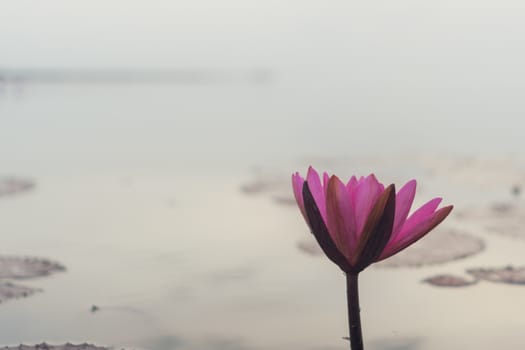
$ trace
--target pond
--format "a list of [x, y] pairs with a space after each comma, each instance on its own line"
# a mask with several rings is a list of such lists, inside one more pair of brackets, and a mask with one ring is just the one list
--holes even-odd
[[[348, 348], [344, 275], [318, 251], [291, 196], [290, 175], [296, 171], [304, 173], [310, 164], [345, 177], [375, 172], [381, 180], [400, 185], [412, 178], [418, 178], [417, 204], [439, 195], [456, 208], [445, 224], [403, 255], [361, 273], [361, 305], [366, 349], [383, 350], [493, 349], [496, 344], [508, 350], [522, 349], [525, 320], [520, 311], [525, 305], [525, 286], [520, 285], [520, 268], [525, 266], [525, 236], [520, 230], [525, 217], [520, 191], [525, 181], [520, 154], [487, 126], [468, 133], [457, 129], [454, 120], [416, 120], [413, 114], [395, 119], [354, 114], [360, 99], [349, 99], [349, 107], [330, 108], [327, 116], [320, 107], [332, 103], [336, 97], [321, 93], [321, 87], [303, 86], [299, 77], [275, 75], [275, 79], [263, 83], [246, 80], [191, 84], [121, 83], [19, 83], [4, 86], [0, 99], [2, 175], [0, 189], [17, 189], [0, 193], [1, 254], [25, 274], [42, 268], [40, 258], [56, 268], [50, 274], [12, 278], [6, 275], [0, 282], [24, 288], [19, 298], [2, 300], [0, 307], [0, 337], [2, 345], [72, 342], [150, 350], [187, 349], [300, 349], [323, 350]], [[423, 281], [443, 274], [435, 285]]]

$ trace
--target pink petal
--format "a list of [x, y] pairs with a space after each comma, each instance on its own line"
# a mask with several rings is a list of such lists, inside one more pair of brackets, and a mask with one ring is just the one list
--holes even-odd
[[383, 190], [381, 184], [377, 180], [373, 174], [372, 174], [365, 178], [361, 178], [358, 183], [353, 194], [353, 199], [357, 236], [359, 237], [363, 230], [369, 214]]
[[330, 177], [327, 172], [324, 172], [323, 175], [323, 186], [325, 189], [325, 193], [326, 193], [328, 188], [328, 184]]
[[351, 259], [357, 246], [357, 241], [356, 228], [353, 207], [351, 199], [347, 192], [346, 187], [336, 176], [332, 176], [329, 181], [326, 201], [327, 205], [327, 224], [329, 231], [331, 237], [338, 249], [347, 259]]
[[314, 199], [323, 219], [326, 224], [326, 212], [325, 191], [321, 183], [320, 178], [318, 174], [314, 168], [310, 166], [308, 170], [306, 182], [307, 180], [308, 185]]
[[392, 240], [396, 235], [404, 224], [406, 220], [414, 199], [417, 185], [416, 180], [411, 180], [404, 185], [399, 191], [396, 196], [396, 210], [393, 229], [393, 233], [391, 239]]
[[325, 198], [327, 197], [328, 185], [330, 177], [328, 174], [329, 173], [324, 172], [323, 175], [323, 185]]
[[358, 182], [355, 176], [352, 176], [348, 182], [346, 186], [348, 191], [353, 191], [357, 185], [358, 183]]
[[359, 272], [371, 263], [375, 262], [387, 245], [391, 236], [395, 215], [395, 187], [392, 183], [381, 193], [369, 215], [364, 229], [359, 238], [358, 243], [352, 258], [351, 263]]
[[434, 198], [426, 203], [414, 212], [410, 216], [397, 231], [393, 231], [393, 234], [381, 257], [394, 247], [398, 246], [400, 241], [403, 241], [420, 231], [430, 222], [434, 213], [442, 199], [440, 198]]
[[435, 211], [443, 199], [438, 197], [433, 199], [429, 201], [418, 209], [408, 218], [392, 240], [392, 242], [403, 238], [403, 236], [409, 235], [414, 231], [419, 230], [427, 221], [431, 219]]
[[448, 206], [442, 208], [437, 211], [430, 217], [428, 217], [416, 227], [414, 227], [411, 231], [403, 232], [403, 235], [393, 242], [387, 244], [378, 260], [379, 261], [387, 258], [395, 254], [411, 245], [423, 237], [445, 219], [449, 214], [453, 208], [453, 206]]
[[296, 201], [303, 216], [307, 222], [308, 224], [308, 221], [305, 209], [303, 197], [302, 192], [303, 190], [304, 180], [297, 171], [296, 173], [292, 175], [292, 185], [295, 198]]

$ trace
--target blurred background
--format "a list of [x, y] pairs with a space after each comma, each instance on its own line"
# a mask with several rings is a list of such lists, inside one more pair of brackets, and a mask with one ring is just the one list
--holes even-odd
[[[459, 251], [436, 262], [416, 260], [415, 266], [372, 268], [361, 278], [364, 332], [370, 350], [491, 348], [500, 343], [507, 349], [522, 349], [525, 322], [517, 310], [525, 306], [524, 289], [515, 285], [483, 283], [463, 288], [437, 288], [420, 281], [440, 273], [464, 273], [467, 268], [517, 266], [524, 262], [520, 193], [523, 175], [525, 60], [525, 4], [516, 0], [374, 1], [165, 1], [19, 1], [0, 4], [0, 253], [8, 257], [39, 257], [58, 262], [66, 271], [16, 282], [32, 291], [32, 296], [0, 303], [0, 344], [86, 342], [102, 345], [157, 350], [182, 349], [347, 349], [344, 279], [337, 267], [318, 255], [291, 195], [288, 176], [297, 170], [304, 174], [309, 164], [345, 177], [376, 172], [381, 181], [401, 184], [416, 176], [420, 183], [417, 204], [439, 195], [457, 208], [444, 232], [462, 232], [471, 239], [440, 242], [441, 251]], [[27, 260], [18, 258], [8, 264], [15, 269], [29, 269]]]

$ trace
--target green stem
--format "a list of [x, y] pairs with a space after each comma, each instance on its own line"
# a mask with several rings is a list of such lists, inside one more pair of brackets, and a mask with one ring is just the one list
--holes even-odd
[[358, 274], [346, 273], [347, 291], [348, 317], [349, 324], [350, 344], [350, 350], [364, 350], [363, 343], [360, 316], [359, 298], [358, 289]]

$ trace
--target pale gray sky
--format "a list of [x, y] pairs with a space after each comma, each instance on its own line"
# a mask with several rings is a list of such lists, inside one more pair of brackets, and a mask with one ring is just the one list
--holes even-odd
[[116, 0], [72, 1], [64, 0], [40, 1], [20, 0], [0, 3], [0, 66], [109, 66], [146, 66], [150, 65], [174, 67], [203, 66], [249, 67], [254, 66], [303, 66], [320, 70], [334, 70], [353, 71], [356, 66], [366, 73], [365, 78], [378, 74], [400, 78], [407, 73], [431, 79], [440, 79], [451, 73], [457, 80], [481, 72], [493, 79], [503, 78], [501, 83], [509, 83], [509, 75], [523, 74], [521, 63], [525, 57], [525, 42], [521, 39], [525, 33], [525, 3], [512, 0], [453, 0], [437, 1], [403, 0], [399, 1], [383, 0], [368, 2], [292, 0], [287, 2], [272, 0], [259, 1], [249, 0], [135, 1]]
[[[275, 140], [278, 133], [283, 145], [289, 145], [291, 132], [297, 141], [295, 148], [317, 147], [310, 141], [320, 129], [336, 148], [381, 147], [385, 144], [411, 147], [423, 143], [481, 152], [519, 150], [523, 148], [525, 72], [525, 3], [517, 0], [400, 0], [356, 1], [269, 0], [113, 1], [102, 0], [82, 1], [59, 0], [41, 1], [17, 0], [0, 4], [0, 68], [98, 68], [135, 68], [206, 69], [236, 73], [261, 68], [275, 72], [276, 84], [260, 90], [242, 85], [225, 89], [221, 86], [199, 90], [180, 89], [179, 96], [185, 96], [185, 102], [155, 112], [181, 118], [203, 105], [205, 118], [233, 121], [229, 129], [246, 130], [241, 121], [257, 119], [268, 124]], [[281, 120], [299, 128], [286, 133]], [[165, 100], [172, 99], [170, 90]]]

